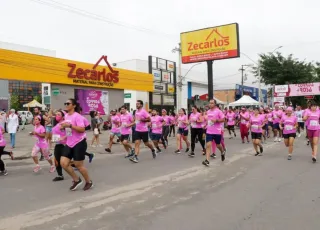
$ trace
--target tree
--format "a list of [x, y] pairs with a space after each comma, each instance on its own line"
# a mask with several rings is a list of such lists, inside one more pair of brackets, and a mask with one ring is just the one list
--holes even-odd
[[10, 98], [10, 109], [15, 109], [17, 112], [20, 108], [19, 96], [15, 94], [12, 94]]
[[36, 95], [35, 97], [34, 95], [34, 100], [38, 101], [41, 105], [42, 103], [42, 97], [40, 95]]

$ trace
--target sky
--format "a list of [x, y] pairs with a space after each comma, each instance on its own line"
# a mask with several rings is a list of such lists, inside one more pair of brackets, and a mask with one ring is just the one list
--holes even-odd
[[[176, 53], [172, 53], [172, 49], [178, 45], [181, 32], [238, 22], [239, 26], [240, 40], [240, 50], [250, 58], [243, 55], [239, 58], [215, 61], [213, 66], [214, 84], [226, 88], [242, 81], [239, 69], [243, 64], [252, 64], [251, 59], [257, 62], [259, 53], [271, 52], [280, 46], [283, 46], [278, 51], [285, 55], [293, 54], [297, 58], [309, 61], [320, 61], [319, 53], [320, 47], [320, 21], [316, 20], [320, 7], [320, 1], [314, 0], [299, 1], [295, 0], [231, 0], [227, 1], [207, 0], [197, 1], [189, 0], [58, 0], [0, 0], [0, 18], [1, 24], [0, 41], [48, 49], [56, 51], [56, 57], [93, 63], [102, 55], [107, 55], [110, 62], [118, 62], [133, 59], [147, 60], [148, 54], [178, 62], [178, 57]], [[206, 63], [194, 67], [195, 71], [206, 73]], [[250, 86], [255, 79], [247, 70], [248, 78], [245, 84]], [[203, 73], [201, 79], [196, 79], [202, 82], [207, 82], [205, 75]], [[183, 65], [182, 69], [190, 69], [193, 64]]]

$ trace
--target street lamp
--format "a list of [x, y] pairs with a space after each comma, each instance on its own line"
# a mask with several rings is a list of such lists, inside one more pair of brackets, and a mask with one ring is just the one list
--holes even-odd
[[[176, 48], [172, 49], [172, 53], [174, 53], [178, 52], [178, 80], [179, 84], [180, 82], [182, 83], [181, 68], [181, 43], [179, 43], [179, 47], [174, 47]], [[182, 85], [181, 83], [181, 87], [180, 85], [178, 86], [179, 88], [177, 95], [177, 109], [179, 110], [181, 108], [182, 94]]]

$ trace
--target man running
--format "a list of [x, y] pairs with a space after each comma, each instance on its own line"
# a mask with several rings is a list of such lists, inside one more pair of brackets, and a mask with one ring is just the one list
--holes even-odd
[[122, 106], [120, 111], [121, 113], [120, 118], [121, 126], [120, 131], [121, 135], [120, 139], [127, 153], [126, 158], [128, 158], [134, 156], [134, 150], [129, 141], [129, 137], [131, 133], [131, 129], [134, 124], [133, 116], [128, 112], [125, 106]]
[[152, 151], [152, 155], [155, 159], [157, 155], [154, 148], [150, 142], [149, 143], [148, 123], [149, 122], [151, 121], [149, 113], [143, 108], [143, 101], [139, 100], [137, 100], [136, 107], [137, 109], [135, 115], [135, 122], [136, 126], [134, 134], [135, 146], [135, 155], [129, 159], [134, 163], [138, 163], [139, 161], [138, 157], [140, 153], [140, 147], [141, 139], [148, 148]]
[[222, 111], [218, 108], [217, 107], [216, 101], [215, 99], [211, 99], [209, 103], [209, 108], [210, 108], [207, 112], [207, 121], [206, 142], [206, 158], [202, 163], [203, 165], [208, 166], [209, 166], [210, 162], [209, 164], [210, 155], [212, 147], [212, 142], [213, 140], [216, 144], [221, 153], [221, 160], [224, 161], [225, 159], [225, 152], [221, 145], [222, 134], [222, 127], [221, 123], [224, 123], [225, 119], [225, 117]]
[[121, 122], [120, 115], [119, 117], [116, 110], [111, 110], [111, 118], [110, 118], [112, 126], [110, 134], [110, 138], [108, 146], [109, 147], [105, 149], [105, 151], [111, 153], [111, 149], [113, 142], [115, 136], [117, 136], [119, 139], [121, 135], [120, 132], [120, 120]]
[[280, 125], [280, 121], [283, 114], [282, 110], [279, 109], [279, 105], [275, 105], [275, 109], [272, 113], [273, 121], [273, 126], [274, 138], [275, 136], [274, 142], [281, 142], [282, 140], [281, 141]]
[[[159, 116], [156, 110], [152, 110], [151, 123], [151, 133], [150, 137], [153, 143], [157, 150], [157, 153], [161, 153], [162, 152], [160, 148], [159, 147], [159, 142], [161, 138], [163, 125], [165, 122], [162, 116]], [[166, 145], [164, 141], [163, 144], [163, 145], [166, 150]]]

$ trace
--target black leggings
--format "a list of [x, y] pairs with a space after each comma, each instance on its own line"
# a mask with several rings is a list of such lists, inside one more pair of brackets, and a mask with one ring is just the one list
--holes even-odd
[[169, 128], [170, 130], [169, 126], [163, 126], [162, 129], [162, 135], [161, 139], [162, 143], [165, 143], [165, 141], [168, 142]]
[[205, 143], [203, 139], [203, 129], [201, 128], [191, 128], [191, 148], [192, 152], [194, 152], [195, 146], [196, 137], [198, 137], [198, 141], [199, 141], [203, 150], [205, 147]]
[[10, 152], [4, 151], [5, 146], [1, 146], [0, 149], [0, 171], [4, 171], [5, 169], [5, 165], [3, 161], [1, 159], [2, 155], [9, 155], [10, 157]]
[[173, 132], [173, 136], [175, 136], [175, 125], [171, 125], [170, 128], [169, 136], [170, 134], [170, 137], [172, 132]]
[[58, 176], [63, 176], [62, 172], [62, 168], [60, 162], [61, 156], [64, 150], [65, 146], [66, 145], [61, 144], [57, 144], [55, 145], [54, 154], [55, 160], [56, 170], [58, 174]]

